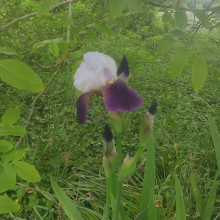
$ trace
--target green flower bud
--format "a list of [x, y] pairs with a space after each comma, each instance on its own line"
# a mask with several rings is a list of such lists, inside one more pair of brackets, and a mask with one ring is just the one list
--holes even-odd
[[110, 112], [109, 115], [114, 126], [116, 130], [116, 132], [122, 132], [123, 121], [124, 117], [124, 112], [120, 112], [120, 111], [118, 112]]

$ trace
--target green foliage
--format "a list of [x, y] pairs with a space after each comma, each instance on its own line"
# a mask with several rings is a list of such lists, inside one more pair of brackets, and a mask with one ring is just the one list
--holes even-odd
[[12, 212], [17, 212], [21, 209], [20, 208], [19, 204], [18, 204], [11, 199], [7, 196], [0, 196], [0, 214]]
[[4, 153], [10, 151], [14, 146], [7, 140], [0, 140], [0, 152]]
[[96, 26], [95, 25], [96, 30], [103, 34], [112, 35], [113, 35], [113, 31], [107, 26], [104, 24], [101, 23], [99, 24]]
[[205, 14], [206, 13], [200, 10], [194, 9], [196, 10], [192, 10], [192, 11], [196, 17], [200, 20], [204, 28], [205, 26], [207, 28], [209, 25], [209, 21], [208, 16]]
[[15, 55], [18, 53], [12, 48], [5, 48], [1, 47], [0, 49], [0, 53], [2, 53], [10, 55]]
[[188, 21], [188, 19], [186, 13], [183, 11], [176, 11], [175, 13], [175, 17], [176, 25], [182, 30], [183, 30], [187, 27]]
[[174, 45], [175, 44], [175, 40], [173, 38], [169, 36], [166, 36], [163, 38], [158, 42], [157, 49], [158, 52], [163, 53], [171, 49]]
[[59, 1], [57, 0], [47, 0], [49, 1], [45, 1], [40, 4], [37, 9], [37, 14], [39, 17], [43, 15], [47, 15], [50, 10], [51, 10], [58, 5]]
[[163, 14], [162, 19], [163, 23], [167, 23], [171, 21], [172, 19], [172, 15], [169, 13], [167, 12]]
[[110, 7], [110, 12], [113, 18], [114, 19], [120, 16], [126, 5], [126, 0], [119, 0], [121, 1], [115, 0], [111, 0]]
[[65, 27], [71, 26], [73, 23], [73, 19], [67, 15], [65, 14], [60, 17], [61, 24]]
[[49, 50], [53, 56], [54, 55], [56, 58], [59, 54], [59, 47], [57, 43], [53, 41], [51, 42], [50, 42], [49, 46]]
[[16, 108], [12, 108], [8, 109], [2, 117], [2, 124], [7, 124], [11, 125], [17, 122], [20, 117], [20, 110], [17, 106]]

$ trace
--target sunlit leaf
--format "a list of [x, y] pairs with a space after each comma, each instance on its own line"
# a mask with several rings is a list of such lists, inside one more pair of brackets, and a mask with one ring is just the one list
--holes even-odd
[[0, 53], [2, 53], [10, 55], [15, 55], [18, 53], [12, 48], [8, 48], [0, 47]]
[[126, 0], [111, 0], [110, 7], [110, 12], [113, 18], [114, 19], [119, 16], [120, 16], [126, 5]]
[[157, 46], [157, 51], [163, 53], [167, 51], [173, 47], [175, 43], [175, 41], [172, 37], [168, 36], [166, 36], [160, 40]]
[[20, 208], [19, 204], [13, 201], [12, 199], [5, 195], [6, 196], [0, 196], [0, 214], [12, 212], [17, 212], [21, 209]]
[[74, 202], [71, 201], [71, 200], [63, 191], [51, 177], [51, 181], [52, 187], [57, 198], [61, 204], [63, 209], [69, 218], [73, 220], [84, 220], [84, 219], [79, 211], [76, 206]]
[[20, 160], [25, 156], [27, 150], [28, 152], [29, 148], [25, 148], [25, 149], [18, 150], [15, 148], [12, 149], [12, 150], [2, 155], [1, 159], [2, 163], [7, 163], [12, 161], [13, 162]]
[[25, 134], [26, 132], [24, 128], [25, 127], [23, 127], [19, 125], [14, 125], [14, 126], [12, 125], [0, 124], [0, 136], [6, 136], [10, 135], [15, 136], [21, 136]]
[[7, 140], [0, 140], [0, 152], [5, 153], [11, 150], [14, 146]]
[[209, 25], [209, 21], [208, 17], [205, 12], [201, 10], [195, 9], [196, 10], [192, 10], [192, 11], [197, 18], [199, 19], [203, 26], [204, 27], [208, 27]]
[[195, 55], [193, 59], [192, 72], [192, 84], [195, 92], [198, 93], [200, 89], [204, 86], [206, 79], [208, 75], [208, 70], [206, 61], [204, 59], [200, 59], [196, 56]]
[[104, 24], [100, 24], [102, 23], [99, 24], [94, 28], [98, 29], [96, 30], [103, 34], [112, 35], [113, 35], [113, 31], [107, 26]]
[[73, 23], [73, 19], [69, 16], [65, 14], [60, 17], [61, 24], [65, 27], [71, 26]]
[[20, 110], [17, 106], [16, 108], [11, 108], [7, 110], [6, 111], [3, 115], [2, 118], [2, 124], [9, 124], [11, 125], [18, 121], [18, 120], [20, 117]]
[[57, 0], [51, 0], [49, 1], [44, 1], [38, 6], [37, 11], [37, 16], [47, 15], [50, 10], [51, 10], [58, 5], [59, 1]]
[[17, 161], [13, 163], [12, 166], [14, 169], [16, 173], [20, 178], [25, 180], [29, 182], [37, 182], [41, 180], [40, 176], [38, 172], [34, 166], [22, 161]]
[[172, 19], [172, 15], [169, 13], [167, 12], [163, 14], [162, 19], [163, 23], [167, 23], [171, 21]]
[[173, 55], [171, 59], [171, 66], [170, 71], [172, 76], [175, 77], [179, 76], [182, 72], [189, 58], [189, 54], [190, 54], [188, 50], [187, 49], [183, 47], [178, 47], [180, 48], [177, 48]]
[[16, 88], [26, 90], [32, 92], [40, 92], [44, 90], [44, 86], [42, 81], [39, 77], [33, 70], [33, 69], [24, 63], [18, 60], [10, 59], [3, 59], [5, 60], [0, 60], [0, 77], [3, 81]]
[[187, 26], [188, 21], [186, 13], [183, 11], [176, 11], [175, 16], [176, 25], [182, 30], [186, 28]]
[[56, 58], [58, 56], [59, 52], [59, 47], [57, 43], [53, 41], [49, 44], [49, 50], [53, 56], [54, 55]]
[[78, 57], [84, 56], [82, 55], [86, 53], [86, 50], [82, 49], [80, 50], [74, 51], [71, 55], [73, 59], [80, 58]]
[[66, 53], [70, 50], [69, 49], [68, 44], [64, 41], [60, 43], [60, 47], [63, 52]]

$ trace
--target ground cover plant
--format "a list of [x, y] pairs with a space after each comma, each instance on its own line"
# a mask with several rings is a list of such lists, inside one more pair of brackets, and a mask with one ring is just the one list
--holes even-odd
[[[2, 2], [0, 17], [0, 113], [1, 117], [0, 132], [0, 150], [1, 154], [0, 179], [0, 219], [82, 219], [133, 219], [219, 219], [219, 143], [220, 98], [218, 94], [220, 89], [219, 58], [219, 1], [93, 1], [28, 1], [11, 0]], [[143, 98], [143, 105], [135, 111], [125, 114], [121, 141], [117, 129], [105, 108], [102, 97], [92, 96], [89, 105], [88, 119], [84, 125], [78, 125], [76, 102], [82, 93], [73, 87], [73, 76], [83, 60], [83, 53], [97, 51], [112, 56], [118, 67], [125, 53], [129, 68], [129, 77], [126, 83]], [[127, 176], [122, 186], [122, 205], [125, 215], [120, 217], [115, 217], [114, 199], [106, 200], [108, 189], [106, 181], [106, 170], [102, 167], [103, 153], [103, 133], [107, 122], [118, 146], [121, 142], [122, 158], [134, 156], [138, 149], [140, 125], [149, 108], [155, 99], [157, 100], [157, 111], [154, 121], [154, 137], [144, 149], [132, 176]]]

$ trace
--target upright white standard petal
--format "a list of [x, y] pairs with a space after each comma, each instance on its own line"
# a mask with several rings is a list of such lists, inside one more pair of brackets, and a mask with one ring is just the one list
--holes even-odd
[[117, 69], [115, 61], [109, 56], [102, 53], [96, 52], [89, 52], [85, 54], [84, 55], [84, 62], [82, 62], [80, 66], [76, 71], [75, 75], [74, 76], [74, 85], [76, 89], [84, 93], [86, 93], [92, 90], [98, 90], [108, 82], [106, 81], [117, 79]]

